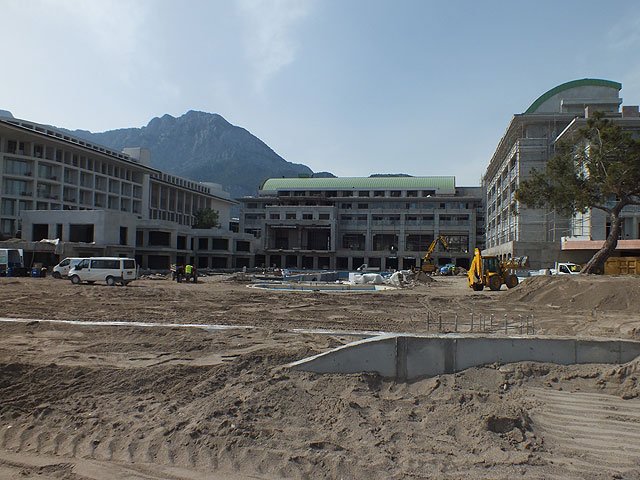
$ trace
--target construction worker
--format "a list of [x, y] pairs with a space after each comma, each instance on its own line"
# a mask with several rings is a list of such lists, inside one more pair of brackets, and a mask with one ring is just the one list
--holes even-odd
[[183, 276], [184, 272], [184, 269], [182, 265], [176, 265], [175, 278], [175, 279], [177, 283], [181, 283], [182, 281]]
[[192, 278], [193, 266], [189, 264], [188, 263], [185, 267], [185, 278], [187, 281], [187, 282], [191, 281]]
[[192, 271], [192, 279], [193, 283], [197, 283], [197, 279], [198, 275], [196, 266], [193, 266]]

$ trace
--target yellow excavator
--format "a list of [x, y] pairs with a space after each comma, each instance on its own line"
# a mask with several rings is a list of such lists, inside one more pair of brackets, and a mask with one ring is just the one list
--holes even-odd
[[468, 273], [468, 282], [470, 287], [475, 291], [482, 291], [486, 285], [490, 290], [495, 291], [499, 290], [504, 283], [509, 289], [518, 285], [518, 278], [514, 271], [520, 268], [525, 268], [528, 264], [528, 256], [510, 258], [510, 259], [502, 261], [497, 256], [483, 256], [477, 247]]
[[431, 274], [435, 272], [437, 268], [431, 256], [435, 250], [438, 243], [440, 243], [445, 250], [448, 250], [448, 244], [446, 240], [443, 236], [438, 236], [432, 241], [423, 257], [423, 262], [421, 266], [420, 271], [427, 274]]

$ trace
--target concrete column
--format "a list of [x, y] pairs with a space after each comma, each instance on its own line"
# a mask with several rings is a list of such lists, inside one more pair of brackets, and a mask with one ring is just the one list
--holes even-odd
[[370, 251], [371, 251], [372, 247], [372, 215], [369, 211], [367, 214], [367, 227], [365, 235], [365, 243], [364, 250], [365, 252]]
[[[330, 250], [334, 252], [336, 251], [336, 247], [337, 239], [336, 240], [337, 231], [335, 227], [335, 225], [331, 225], [330, 232]], [[335, 260], [334, 256], [331, 256], [332, 260]]]

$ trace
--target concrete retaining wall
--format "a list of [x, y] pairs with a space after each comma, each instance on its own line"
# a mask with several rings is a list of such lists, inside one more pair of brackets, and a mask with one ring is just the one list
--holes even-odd
[[321, 373], [351, 373], [368, 372], [377, 373], [385, 377], [406, 380], [460, 371], [470, 367], [494, 363], [510, 363], [524, 361], [546, 362], [565, 365], [587, 363], [625, 363], [640, 355], [640, 342], [626, 340], [592, 339], [588, 340], [558, 337], [486, 337], [465, 335], [411, 336], [405, 335], [384, 335], [348, 344], [328, 352], [295, 362], [288, 366], [293, 369]]

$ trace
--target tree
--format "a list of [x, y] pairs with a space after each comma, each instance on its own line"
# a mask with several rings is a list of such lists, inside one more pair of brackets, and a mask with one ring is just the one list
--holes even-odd
[[618, 125], [605, 118], [598, 112], [588, 120], [586, 126], [579, 130], [571, 143], [560, 144], [557, 148], [557, 153], [547, 163], [544, 171], [532, 170], [530, 179], [522, 181], [516, 193], [516, 199], [525, 205], [534, 208], [548, 208], [562, 214], [571, 215], [578, 213], [585, 213], [590, 209], [597, 209], [605, 212], [608, 216], [611, 228], [602, 248], [596, 252], [580, 273], [592, 273], [602, 270], [605, 262], [615, 250], [621, 230], [621, 212], [627, 205], [640, 205], [640, 141], [635, 139]]
[[194, 222], [192, 226], [193, 228], [202, 229], [206, 229], [217, 228], [220, 226], [218, 222], [219, 218], [219, 212], [210, 208], [205, 208], [199, 210], [195, 212], [194, 217]]

